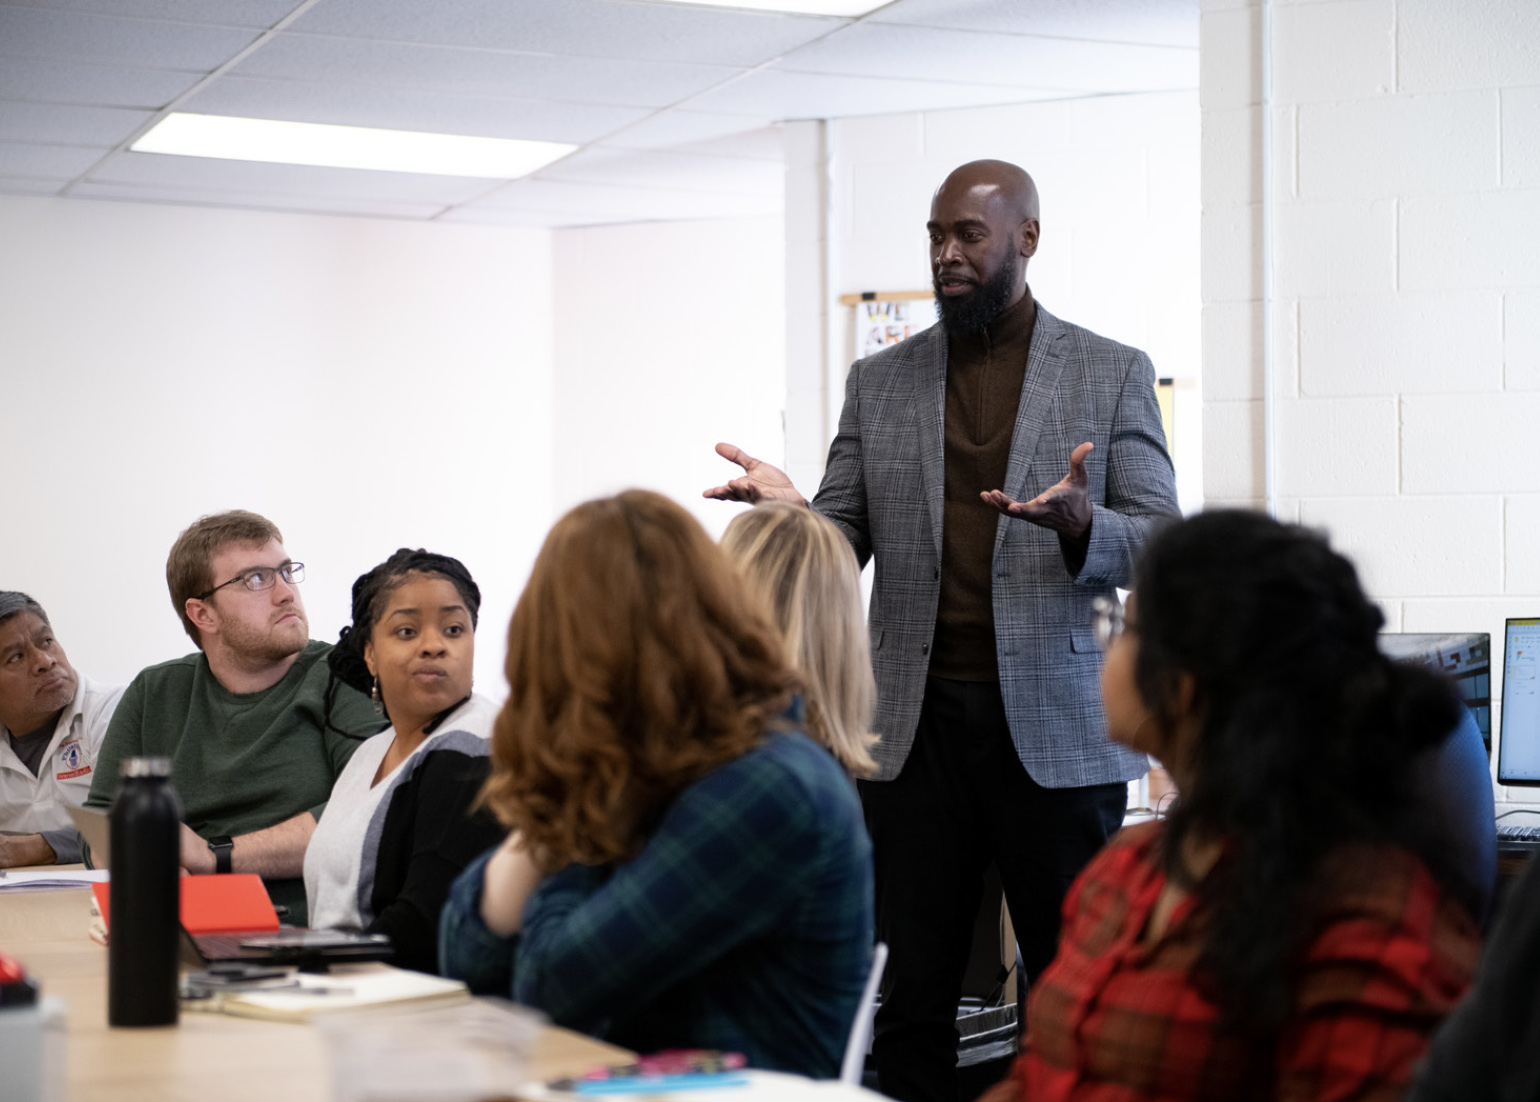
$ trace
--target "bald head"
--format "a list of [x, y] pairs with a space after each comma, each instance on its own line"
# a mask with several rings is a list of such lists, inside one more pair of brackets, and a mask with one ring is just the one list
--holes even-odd
[[927, 227], [934, 289], [941, 318], [949, 333], [968, 334], [984, 330], [1005, 310], [1024, 298], [1026, 263], [1036, 253], [1039, 231], [1037, 190], [1030, 176], [1016, 165], [994, 160], [981, 160], [962, 165], [949, 175], [934, 195]]
[[994, 197], [1001, 212], [1009, 214], [1020, 222], [1039, 219], [1039, 200], [1035, 183], [1027, 172], [1015, 165], [1000, 160], [979, 160], [962, 165], [949, 174], [935, 194], [938, 200], [945, 194], [957, 195], [972, 192], [982, 198], [986, 195]]

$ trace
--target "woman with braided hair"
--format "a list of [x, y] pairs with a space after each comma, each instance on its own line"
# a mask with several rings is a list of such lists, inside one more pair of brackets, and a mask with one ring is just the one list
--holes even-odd
[[992, 1102], [1142, 1102], [1189, 1100], [1399, 1099], [1436, 1026], [1468, 986], [1479, 949], [1478, 930], [1412, 792], [1423, 759], [1456, 726], [1461, 704], [1436, 674], [1384, 658], [1376, 641], [1384, 618], [1360, 587], [1353, 565], [1316, 534], [1250, 512], [1213, 512], [1171, 526], [1146, 546], [1127, 608], [1099, 606], [1096, 626], [1106, 654], [1101, 684], [1111, 738], [1160, 759], [1178, 783], [1180, 798], [1165, 820], [1126, 828], [1087, 866], [1067, 895], [1058, 954], [1030, 992], [1022, 1053], [1010, 1078], [985, 1096]]
[[371, 696], [392, 725], [359, 748], [339, 778], [307, 849], [304, 870], [311, 926], [386, 933], [391, 936], [396, 965], [437, 972], [437, 926], [450, 883], [473, 857], [500, 841], [504, 832], [490, 813], [471, 809], [489, 773], [489, 739], [496, 712], [494, 704], [470, 691], [480, 592], [464, 565], [452, 557], [403, 548], [353, 583], [351, 621], [328, 656], [334, 683], [346, 683]]

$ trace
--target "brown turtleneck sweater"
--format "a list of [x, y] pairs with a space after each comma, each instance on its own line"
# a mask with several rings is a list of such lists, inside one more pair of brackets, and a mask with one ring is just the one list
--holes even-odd
[[1029, 288], [1021, 300], [1004, 310], [983, 333], [971, 337], [949, 336], [945, 400], [944, 503], [940, 592], [929, 674], [962, 681], [998, 680], [992, 597], [991, 567], [999, 512], [979, 498], [984, 490], [1003, 489], [1036, 313]]

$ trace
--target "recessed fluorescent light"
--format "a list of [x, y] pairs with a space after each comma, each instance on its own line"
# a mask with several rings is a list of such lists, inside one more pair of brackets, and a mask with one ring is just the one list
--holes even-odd
[[891, 2], [891, 0], [660, 0], [664, 2], [689, 4], [699, 6], [725, 7], [793, 13], [848, 17], [862, 16]]
[[577, 149], [573, 144], [440, 134], [183, 113], [171, 113], [130, 147], [132, 151], [224, 159], [498, 179], [519, 178]]

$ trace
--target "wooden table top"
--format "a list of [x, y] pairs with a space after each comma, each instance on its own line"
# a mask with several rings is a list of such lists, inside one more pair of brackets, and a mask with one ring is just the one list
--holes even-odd
[[[68, 1009], [66, 1098], [71, 1102], [210, 1102], [307, 1102], [332, 1098], [324, 1035], [314, 1026], [241, 1019], [218, 1014], [184, 1012], [177, 1026], [143, 1029], [109, 1028], [106, 1021], [107, 949], [88, 938], [90, 890], [74, 889], [0, 893], [0, 951], [21, 961], [46, 997], [63, 997]], [[625, 1062], [633, 1053], [554, 1026], [544, 1029], [532, 1056], [529, 1079], [545, 1080], [572, 1075], [599, 1064]]]

